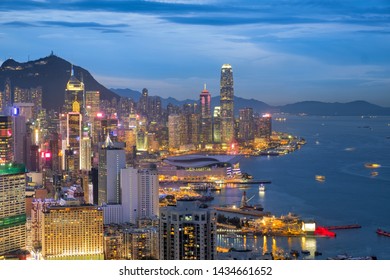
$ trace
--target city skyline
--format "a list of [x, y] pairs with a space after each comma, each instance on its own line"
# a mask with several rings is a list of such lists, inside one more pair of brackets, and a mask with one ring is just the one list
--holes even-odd
[[384, 1], [344, 1], [340, 3], [328, 1], [261, 2], [252, 1], [243, 3], [233, 0], [221, 2], [216, 0], [172, 1], [73, 1], [66, 3], [59, 1], [3, 1], [0, 5], [0, 36], [5, 43], [1, 48], [0, 63], [11, 57], [20, 62], [37, 59], [53, 52], [75, 64], [90, 70], [96, 79], [108, 88], [129, 88], [139, 91], [147, 87], [151, 96], [172, 97], [179, 99], [195, 98], [205, 82], [212, 97], [219, 95], [219, 68], [226, 63], [231, 64], [235, 73], [235, 95], [245, 98], [254, 98], [272, 105], [282, 105], [307, 100], [330, 102], [345, 102], [361, 100], [384, 106], [390, 106], [387, 96], [390, 80], [390, 60], [386, 53], [390, 46], [387, 11], [390, 5]]

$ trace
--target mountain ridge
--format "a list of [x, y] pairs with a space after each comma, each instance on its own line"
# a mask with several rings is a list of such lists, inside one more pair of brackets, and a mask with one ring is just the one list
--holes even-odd
[[72, 64], [64, 59], [53, 54], [39, 59], [21, 63], [9, 58], [1, 64], [0, 71], [0, 92], [7, 79], [11, 82], [12, 89], [16, 87], [28, 89], [31, 88], [42, 87], [42, 106], [48, 110], [52, 109], [57, 110], [63, 105], [66, 85], [70, 77], [72, 65], [75, 75], [79, 80], [83, 80], [86, 91], [93, 90], [99, 91], [102, 99], [110, 100], [114, 97], [119, 98], [119, 95], [111, 91], [96, 81], [89, 71], [79, 66]]
[[[252, 98], [250, 99], [246, 99], [235, 95], [234, 100], [235, 115], [238, 115], [239, 108], [245, 108], [249, 107], [253, 108], [254, 112], [261, 113], [281, 113], [298, 114], [338, 116], [380, 115], [390, 115], [390, 108], [373, 104], [363, 100], [357, 100], [343, 103], [339, 102], [304, 101], [278, 106], [273, 106], [258, 100]], [[178, 100], [172, 97], [166, 98], [160, 97], [162, 101], [162, 105], [165, 107], [170, 103], [177, 106], [181, 106], [184, 104], [198, 102], [198, 100], [190, 99], [182, 100]], [[111, 90], [125, 97], [131, 98], [137, 102], [141, 93], [137, 91], [129, 89], [119, 89], [111, 88]], [[219, 96], [213, 96], [211, 100], [211, 106], [214, 107], [219, 105]]]
[[[4, 89], [7, 79], [11, 82], [12, 92], [15, 87], [27, 89], [42, 86], [42, 104], [44, 108], [58, 110], [63, 104], [66, 85], [70, 77], [72, 65], [76, 77], [84, 82], [85, 90], [98, 90], [101, 95], [101, 99], [110, 101], [114, 98], [129, 97], [138, 102], [141, 92], [129, 88], [109, 89], [100, 83], [91, 75], [89, 71], [79, 66], [75, 65], [52, 53], [48, 56], [35, 60], [20, 63], [11, 58], [4, 61], [0, 68], [0, 92]], [[294, 114], [323, 115], [390, 115], [390, 108], [377, 105], [362, 100], [358, 100], [344, 103], [336, 102], [304, 101], [288, 104], [281, 106], [272, 106], [261, 101], [252, 98], [246, 99], [235, 95], [234, 100], [235, 115], [237, 116], [240, 108], [252, 108], [255, 113], [278, 113], [280, 112]], [[188, 99], [180, 101], [172, 97], [164, 98], [160, 97], [164, 108], [170, 103], [180, 106], [186, 103], [198, 103], [199, 99]], [[219, 95], [212, 96], [211, 103], [212, 108], [219, 105]]]

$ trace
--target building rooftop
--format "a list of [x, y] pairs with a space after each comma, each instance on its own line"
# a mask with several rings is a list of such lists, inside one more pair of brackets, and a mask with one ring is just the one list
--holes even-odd
[[13, 174], [26, 173], [26, 169], [24, 164], [8, 163], [4, 163], [6, 164], [0, 164], [0, 175], [9, 175]]
[[206, 155], [185, 155], [179, 156], [169, 157], [163, 160], [166, 163], [178, 167], [189, 168], [204, 167], [209, 166], [226, 163], [230, 165], [239, 162], [242, 156], [232, 155], [210, 155], [212, 156]]

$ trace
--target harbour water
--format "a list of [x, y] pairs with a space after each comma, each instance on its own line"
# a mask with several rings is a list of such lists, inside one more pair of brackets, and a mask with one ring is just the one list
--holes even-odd
[[[240, 201], [242, 193], [245, 189], [248, 198], [253, 197], [250, 203], [264, 205], [264, 211], [268, 211], [277, 216], [293, 213], [304, 219], [314, 219], [318, 225], [330, 226], [337, 225], [360, 224], [361, 228], [354, 229], [336, 230], [336, 238], [302, 237], [245, 237], [232, 238], [225, 236], [218, 236], [218, 244], [225, 247], [234, 247], [238, 249], [249, 249], [256, 252], [272, 251], [272, 247], [282, 248], [286, 253], [292, 250], [309, 250], [311, 254], [304, 258], [314, 258], [314, 250], [323, 253], [315, 259], [325, 259], [342, 253], [357, 257], [373, 255], [382, 260], [390, 260], [390, 238], [376, 235], [377, 227], [390, 231], [390, 117], [338, 117], [286, 116], [286, 122], [273, 122], [273, 130], [289, 133], [303, 138], [308, 142], [301, 149], [283, 156], [259, 157], [243, 158], [240, 164], [242, 171], [253, 175], [255, 179], [269, 179], [272, 183], [267, 185], [265, 193], [260, 193], [257, 184], [223, 189], [215, 198], [212, 204], [233, 204]], [[366, 168], [365, 163], [377, 163], [381, 166], [377, 168]], [[325, 181], [316, 181], [316, 175], [324, 175]]]

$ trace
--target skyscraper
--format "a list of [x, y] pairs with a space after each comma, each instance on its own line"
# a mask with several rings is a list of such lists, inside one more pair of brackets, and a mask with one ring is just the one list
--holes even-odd
[[200, 136], [200, 140], [202, 144], [210, 144], [212, 141], [212, 129], [211, 108], [211, 96], [209, 92], [206, 88], [206, 83], [200, 95], [200, 111], [201, 115]]
[[26, 177], [26, 172], [24, 164], [14, 164], [8, 163], [0, 165], [0, 256], [10, 252], [25, 248], [26, 244], [26, 204], [25, 199]]
[[221, 117], [221, 142], [226, 144], [230, 144], [234, 137], [234, 100], [233, 77], [233, 72], [232, 68], [230, 64], [223, 64], [221, 69], [220, 90], [220, 95]]
[[103, 211], [98, 206], [84, 205], [65, 205], [63, 206], [48, 206], [43, 213], [42, 220], [42, 255], [44, 259], [59, 260], [101, 260], [104, 258], [103, 245]]
[[71, 76], [66, 86], [65, 93], [64, 112], [67, 113], [71, 111], [73, 102], [76, 100], [79, 102], [82, 114], [83, 112], [84, 114], [84, 107], [85, 103], [84, 102], [85, 96], [84, 87], [84, 83], [77, 79], [74, 75], [74, 70], [72, 65], [71, 72]]
[[13, 148], [14, 139], [13, 130], [13, 126], [12, 117], [10, 116], [0, 116], [0, 164], [3, 163], [7, 163], [12, 162], [14, 161]]
[[216, 258], [216, 229], [217, 215], [215, 210], [206, 208], [202, 208], [193, 200], [178, 200], [176, 206], [169, 206], [161, 208], [160, 213], [160, 259], [167, 260], [212, 260]]
[[126, 167], [126, 159], [125, 152], [123, 148], [119, 147], [112, 142], [108, 133], [107, 138], [99, 152], [98, 177], [98, 205], [107, 204], [121, 204], [120, 176], [120, 170]]
[[213, 143], [221, 143], [221, 110], [220, 106], [216, 106], [215, 108], [214, 106], [213, 119], [213, 134]]
[[80, 113], [80, 107], [78, 101], [73, 101], [72, 112], [67, 113], [67, 130], [66, 147], [69, 152], [73, 155], [73, 166], [68, 166], [70, 170], [80, 170], [81, 156], [81, 151], [82, 129], [82, 116]]
[[94, 116], [95, 118], [98, 112], [99, 114], [100, 106], [100, 92], [98, 91], [86, 91], [85, 96], [85, 100], [86, 104], [85, 105], [86, 110], [86, 114], [89, 118], [89, 119], [93, 120]]
[[256, 123], [255, 136], [259, 138], [264, 138], [268, 139], [271, 137], [272, 133], [272, 116], [269, 114], [264, 114], [260, 117], [256, 118]]
[[129, 222], [135, 224], [140, 218], [149, 218], [154, 219], [158, 217], [159, 213], [159, 186], [157, 169], [153, 167], [154, 168], [137, 169], [130, 167], [121, 170], [121, 184], [122, 194], [123, 216], [124, 222]]
[[249, 141], [254, 139], [254, 124], [253, 109], [251, 108], [244, 108], [239, 110], [239, 133], [238, 133], [240, 141]]
[[172, 149], [179, 149], [180, 146], [182, 142], [183, 135], [182, 131], [183, 127], [182, 122], [183, 117], [180, 115], [169, 115], [168, 117], [168, 121], [169, 141], [169, 148]]

